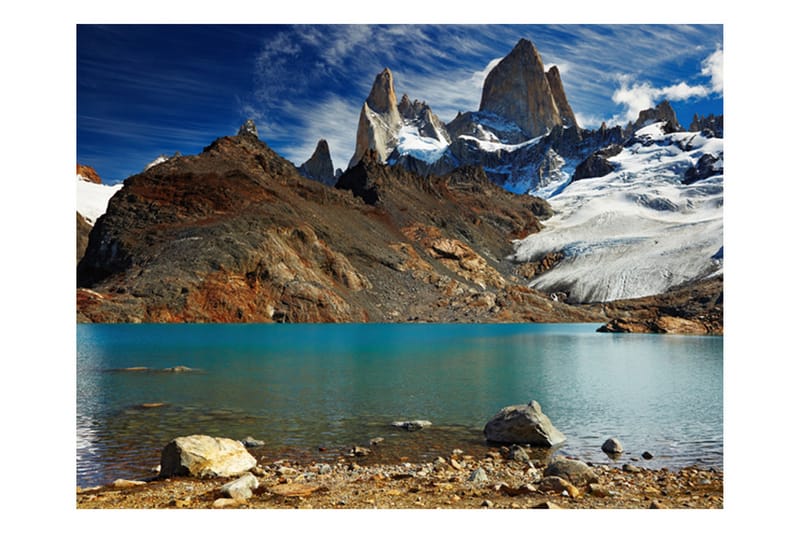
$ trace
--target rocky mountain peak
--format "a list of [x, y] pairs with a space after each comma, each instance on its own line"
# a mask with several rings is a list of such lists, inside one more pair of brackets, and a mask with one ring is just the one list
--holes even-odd
[[102, 183], [101, 179], [93, 167], [76, 163], [77, 167], [76, 174], [85, 181], [98, 184]]
[[530, 138], [544, 134], [553, 127], [562, 124], [561, 113], [553, 94], [542, 60], [533, 44], [528, 39], [521, 39], [511, 52], [490, 71], [484, 82], [480, 108], [480, 112], [491, 112], [505, 119], [515, 122]]
[[333, 165], [328, 144], [325, 139], [320, 139], [317, 144], [315, 150], [310, 159], [301, 165], [300, 172], [307, 177], [332, 186], [335, 182], [335, 178]]
[[674, 132], [683, 130], [679, 123], [675, 112], [668, 100], [662, 100], [656, 107], [640, 111], [637, 119], [633, 126], [634, 131], [655, 122], [666, 122], [665, 132]]
[[394, 88], [392, 72], [387, 68], [384, 68], [375, 78], [371, 91], [366, 101], [368, 107], [377, 113], [397, 113], [397, 100]]
[[258, 131], [255, 123], [253, 119], [247, 119], [242, 125], [239, 129], [237, 135], [242, 136], [246, 134], [254, 135], [258, 139]]
[[577, 125], [577, 121], [566, 96], [561, 79], [559, 70], [557, 66], [553, 65], [546, 73], [547, 79], [556, 104], [558, 108], [563, 126], [568, 127]]

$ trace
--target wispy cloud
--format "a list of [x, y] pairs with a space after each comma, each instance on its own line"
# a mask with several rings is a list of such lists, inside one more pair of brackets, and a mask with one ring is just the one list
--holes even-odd
[[637, 83], [632, 81], [632, 76], [619, 76], [619, 88], [612, 94], [612, 99], [615, 103], [623, 105], [625, 108], [623, 112], [613, 117], [611, 122], [622, 123], [636, 120], [640, 110], [651, 108], [660, 100], [681, 101], [697, 98], [704, 98], [716, 93], [722, 94], [722, 68], [723, 52], [719, 48], [702, 62], [701, 75], [711, 78], [707, 84], [699, 85], [691, 85], [684, 81], [664, 87], [656, 87], [648, 82]]

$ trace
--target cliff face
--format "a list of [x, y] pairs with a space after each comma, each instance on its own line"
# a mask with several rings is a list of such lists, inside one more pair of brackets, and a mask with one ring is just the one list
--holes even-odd
[[511, 52], [490, 71], [484, 83], [480, 108], [481, 112], [490, 112], [515, 123], [530, 137], [536, 137], [545, 133], [553, 127], [563, 125], [561, 114], [554, 96], [541, 58], [532, 43], [525, 39], [521, 39]]
[[533, 197], [515, 196], [492, 184], [479, 169], [461, 169], [445, 176], [426, 179], [398, 168], [379, 165], [373, 152], [339, 179], [338, 190], [304, 178], [291, 163], [281, 158], [249, 131], [217, 140], [197, 156], [179, 156], [128, 179], [90, 234], [87, 252], [78, 265], [78, 319], [84, 321], [125, 322], [219, 321], [223, 322], [400, 321], [598, 320], [598, 314], [550, 301], [547, 297], [520, 285], [513, 266], [503, 259], [511, 252], [511, 239], [539, 230], [538, 213], [547, 213], [546, 203]]

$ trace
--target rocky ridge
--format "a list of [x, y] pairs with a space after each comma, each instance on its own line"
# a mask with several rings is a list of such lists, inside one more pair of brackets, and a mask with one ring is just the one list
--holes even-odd
[[103, 322], [174, 321], [268, 322], [439, 321], [603, 321], [600, 315], [558, 303], [518, 283], [511, 264], [503, 259], [511, 251], [511, 240], [538, 230], [547, 203], [534, 197], [516, 196], [494, 185], [480, 169], [460, 169], [444, 176], [424, 178], [398, 167], [381, 165], [373, 151], [340, 178], [335, 189], [302, 177], [293, 165], [276, 154], [253, 134], [246, 131], [236, 136], [217, 139], [199, 155], [176, 157], [127, 179], [91, 232], [86, 254], [78, 265], [78, 320]]

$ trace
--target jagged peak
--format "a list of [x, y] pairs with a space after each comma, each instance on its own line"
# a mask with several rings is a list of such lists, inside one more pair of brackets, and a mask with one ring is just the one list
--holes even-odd
[[242, 136], [246, 134], [252, 135], [258, 138], [258, 131], [255, 123], [253, 119], [248, 118], [240, 127], [237, 134], [238, 136]]
[[390, 113], [393, 109], [396, 110], [397, 102], [393, 81], [393, 76], [390, 69], [386, 67], [377, 75], [374, 81], [369, 95], [366, 102], [370, 109], [379, 113]]

